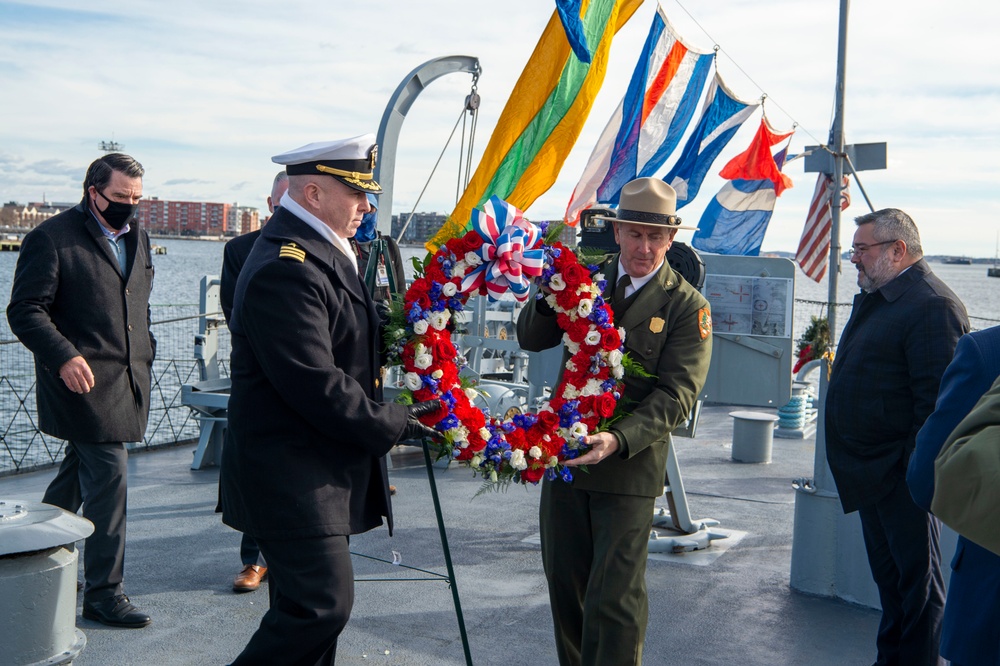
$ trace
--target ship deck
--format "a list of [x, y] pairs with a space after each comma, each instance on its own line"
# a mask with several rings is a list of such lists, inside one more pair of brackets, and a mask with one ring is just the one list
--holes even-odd
[[[789, 585], [794, 507], [793, 479], [813, 474], [814, 439], [774, 439], [771, 464], [740, 464], [731, 460], [732, 406], [705, 405], [695, 439], [674, 439], [692, 517], [716, 519], [731, 536], [700, 552], [650, 555], [647, 574], [651, 610], [643, 663], [650, 665], [866, 665], [874, 661], [878, 611], [837, 600], [797, 593]], [[130, 457], [126, 591], [135, 604], [153, 617], [153, 624], [142, 630], [112, 629], [76, 616], [88, 642], [74, 664], [225, 664], [238, 655], [267, 609], [267, 590], [235, 595], [229, 587], [239, 568], [239, 534], [222, 524], [215, 510], [219, 469], [190, 470], [194, 445], [179, 445]], [[482, 481], [455, 464], [434, 469], [473, 661], [481, 665], [532, 666], [557, 663], [538, 541], [538, 486], [513, 487], [503, 493], [476, 495]], [[450, 589], [443, 580], [404, 580], [424, 575], [367, 558], [392, 559], [395, 551], [404, 565], [446, 575], [426, 469], [419, 449], [400, 445], [391, 453], [391, 482], [399, 489], [394, 501], [395, 537], [382, 528], [351, 538], [357, 580], [353, 617], [339, 641], [338, 664], [431, 665], [465, 664], [465, 660]], [[55, 470], [51, 469], [0, 479], [0, 498], [39, 501]]]

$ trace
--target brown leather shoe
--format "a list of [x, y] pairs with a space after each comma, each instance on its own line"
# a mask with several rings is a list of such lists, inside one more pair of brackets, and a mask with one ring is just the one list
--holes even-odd
[[233, 584], [233, 591], [239, 593], [256, 591], [267, 574], [267, 568], [256, 565], [245, 565], [241, 572], [235, 578]]
[[389, 485], [389, 487], [390, 495], [394, 495], [393, 496], [397, 494], [397, 490], [395, 486], [393, 485]]

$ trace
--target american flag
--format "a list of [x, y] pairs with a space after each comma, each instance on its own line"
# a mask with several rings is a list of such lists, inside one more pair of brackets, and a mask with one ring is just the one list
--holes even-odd
[[[816, 186], [796, 255], [796, 260], [805, 274], [816, 282], [820, 282], [826, 273], [830, 243], [830, 234], [832, 219], [830, 201], [833, 183], [830, 175], [819, 172]], [[850, 205], [849, 177], [844, 174], [841, 187], [841, 211]]]

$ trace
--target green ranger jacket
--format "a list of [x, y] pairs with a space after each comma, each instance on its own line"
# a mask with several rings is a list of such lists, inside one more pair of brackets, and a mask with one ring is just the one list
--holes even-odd
[[[639, 291], [616, 325], [625, 331], [625, 352], [653, 377], [625, 376], [624, 394], [618, 410], [627, 415], [613, 424], [609, 431], [617, 434], [622, 450], [585, 470], [574, 470], [574, 487], [585, 490], [654, 497], [664, 492], [666, 458], [671, 432], [688, 419], [706, 379], [711, 357], [712, 342], [710, 309], [707, 300], [664, 261], [656, 276]], [[554, 315], [541, 314], [533, 303], [522, 309], [518, 319], [517, 334], [520, 345], [528, 351], [540, 351], [561, 344], [562, 333]], [[616, 253], [598, 269], [605, 274], [607, 282], [602, 298], [609, 301], [618, 277], [618, 257]]]

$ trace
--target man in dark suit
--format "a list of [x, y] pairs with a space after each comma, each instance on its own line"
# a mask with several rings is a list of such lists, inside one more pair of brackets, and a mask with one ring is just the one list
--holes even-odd
[[254, 538], [268, 564], [270, 607], [253, 637], [233, 664], [333, 664], [338, 637], [348, 620], [353, 602], [353, 573], [348, 544], [349, 535], [367, 531], [387, 521], [391, 535], [392, 519], [385, 455], [399, 439], [433, 434], [415, 416], [441, 408], [437, 401], [410, 406], [374, 401], [379, 381], [378, 316], [360, 276], [349, 242], [368, 207], [366, 192], [382, 192], [372, 176], [377, 152], [374, 134], [344, 140], [311, 144], [272, 158], [286, 167], [290, 184], [279, 209], [264, 228], [239, 276], [230, 323], [232, 342], [229, 423], [221, 470], [223, 521]]
[[940, 523], [914, 503], [905, 482], [906, 466], [915, 446], [916, 434], [934, 408], [942, 374], [952, 358], [958, 339], [970, 329], [965, 308], [952, 290], [933, 274], [923, 256], [918, 230], [911, 217], [898, 209], [885, 209], [857, 218], [851, 260], [857, 268], [861, 293], [855, 298], [851, 316], [839, 343], [826, 397], [825, 424], [827, 455], [845, 513], [859, 511], [871, 572], [879, 590], [882, 613], [877, 639], [878, 664], [939, 664], [940, 625], [944, 602], [939, 545]]
[[81, 508], [95, 528], [84, 549], [85, 586], [82, 616], [111, 626], [144, 627], [152, 620], [131, 604], [123, 589], [127, 488], [127, 442], [141, 441], [146, 430], [155, 344], [150, 328], [149, 298], [154, 276], [148, 236], [132, 219], [142, 195], [143, 166], [127, 155], [111, 152], [90, 164], [84, 182], [84, 197], [80, 204], [43, 222], [25, 236], [17, 262], [7, 314], [11, 330], [35, 356], [37, 403], [40, 430], [67, 441], [64, 460], [42, 501], [75, 512]]
[[[584, 664], [592, 666], [640, 665], [649, 608], [644, 576], [655, 498], [664, 492], [665, 464], [672, 431], [687, 419], [707, 376], [711, 355], [711, 318], [708, 301], [667, 264], [665, 256], [678, 229], [692, 229], [680, 225], [674, 189], [657, 178], [641, 178], [624, 185], [613, 232], [621, 250], [601, 267], [608, 280], [602, 297], [612, 305], [615, 324], [625, 331], [625, 350], [650, 376], [625, 376], [624, 396], [618, 407], [625, 416], [605, 432], [594, 433], [585, 438], [590, 450], [567, 466], [588, 465], [589, 473], [577, 472], [572, 482], [546, 480], [541, 491], [540, 513], [543, 565], [548, 583], [559, 661], [564, 666]], [[516, 334], [522, 347], [535, 352], [557, 346], [563, 337], [551, 307], [541, 299], [521, 310]]]
[[[906, 478], [912, 498], [923, 509], [929, 511], [934, 493], [935, 460], [943, 445], [956, 427], [990, 388], [1000, 374], [1000, 325], [967, 334], [958, 341], [954, 357], [944, 373], [935, 409], [917, 434], [915, 449], [910, 459]], [[1000, 625], [1000, 556], [960, 535], [951, 565], [952, 570], [943, 617], [940, 654], [955, 666], [971, 666], [975, 664], [1000, 664], [1000, 639], [996, 630]]]
[[[220, 282], [220, 303], [228, 326], [230, 321], [238, 276], [251, 251], [255, 242], [262, 232], [259, 229], [236, 237], [227, 242], [224, 248], [224, 259]], [[239, 593], [256, 591], [267, 574], [266, 562], [260, 554], [260, 550], [253, 538], [244, 533], [241, 538], [240, 555], [243, 569], [235, 576], [232, 585], [233, 591]], [[288, 186], [288, 178], [286, 172], [282, 171], [274, 177], [271, 194], [267, 198], [268, 209], [272, 216]]]

